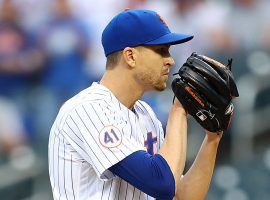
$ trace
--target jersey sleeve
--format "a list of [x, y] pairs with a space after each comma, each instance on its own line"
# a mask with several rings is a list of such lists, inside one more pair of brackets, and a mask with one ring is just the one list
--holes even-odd
[[107, 169], [109, 168], [134, 152], [140, 150], [144, 150], [144, 147], [139, 142], [128, 136], [130, 135], [129, 125], [129, 121], [122, 116], [120, 111], [105, 103], [99, 102], [87, 102], [78, 106], [70, 112], [63, 127], [63, 132], [73, 147], [86, 161], [92, 165], [94, 170], [100, 178], [106, 180], [112, 178], [114, 175]]

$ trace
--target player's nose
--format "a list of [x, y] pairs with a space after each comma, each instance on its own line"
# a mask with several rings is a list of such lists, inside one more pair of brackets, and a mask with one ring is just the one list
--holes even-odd
[[165, 63], [166, 61], [165, 65], [166, 63], [166, 66], [171, 67], [175, 65], [175, 63], [174, 59], [170, 56], [168, 58], [167, 56]]

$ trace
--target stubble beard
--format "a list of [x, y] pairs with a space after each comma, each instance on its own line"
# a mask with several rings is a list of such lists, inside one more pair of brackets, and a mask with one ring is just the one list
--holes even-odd
[[163, 91], [166, 89], [167, 83], [166, 85], [167, 79], [166, 80], [160, 79], [155, 83], [157, 84], [154, 84], [154, 89], [157, 91]]
[[167, 79], [165, 79], [162, 77], [156, 78], [152, 76], [154, 75], [150, 74], [139, 74], [137, 77], [140, 81], [141, 82], [145, 85], [146, 85], [147, 90], [164, 91], [166, 89], [166, 85]]

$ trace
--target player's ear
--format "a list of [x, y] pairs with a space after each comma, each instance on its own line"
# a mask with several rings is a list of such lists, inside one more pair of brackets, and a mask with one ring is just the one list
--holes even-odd
[[133, 68], [135, 67], [136, 63], [136, 56], [137, 50], [134, 48], [130, 47], [126, 47], [123, 51], [123, 58], [128, 65]]

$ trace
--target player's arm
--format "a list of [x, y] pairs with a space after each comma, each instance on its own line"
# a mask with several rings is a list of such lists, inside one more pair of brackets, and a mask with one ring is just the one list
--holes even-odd
[[110, 171], [121, 178], [140, 190], [149, 195], [157, 199], [170, 200], [175, 196], [175, 183], [173, 175], [165, 159], [159, 154], [151, 155], [145, 151], [140, 150], [133, 153], [125, 158], [121, 161], [109, 168]]
[[178, 187], [180, 180], [180, 178], [183, 173], [183, 172], [185, 165], [186, 159], [187, 137], [187, 114], [186, 112], [178, 100], [176, 99], [173, 105], [172, 106], [169, 116], [166, 131], [166, 135], [163, 143], [158, 153], [165, 159], [170, 167], [171, 170], [175, 180], [175, 184], [176, 188]]
[[223, 133], [218, 134], [206, 131], [206, 135], [199, 151], [194, 162], [191, 167], [181, 180], [176, 190], [176, 200], [190, 200], [188, 199], [196, 200], [200, 200], [204, 199], [208, 191], [215, 164], [216, 156], [219, 143]]
[[[179, 77], [174, 79], [172, 83], [172, 88], [175, 95], [190, 115], [206, 130], [213, 132], [220, 132], [228, 129], [233, 113], [233, 106], [232, 99], [239, 96], [237, 87], [231, 71], [232, 60], [230, 60], [226, 66], [213, 59], [193, 52], [192, 54], [178, 71]], [[217, 150], [221, 135], [214, 133], [207, 132], [199, 152], [191, 168], [181, 181], [177, 188], [177, 199], [190, 199], [194, 200], [199, 199], [203, 199], [207, 193], [214, 168]]]
[[167, 132], [163, 144], [158, 153], [152, 156], [144, 151], [139, 151], [135, 152], [113, 166], [109, 170], [145, 193], [158, 199], [172, 199], [175, 195], [175, 189], [179, 183], [184, 167], [186, 156], [186, 140], [187, 124], [186, 113], [177, 100], [176, 103], [172, 106], [167, 126]]

